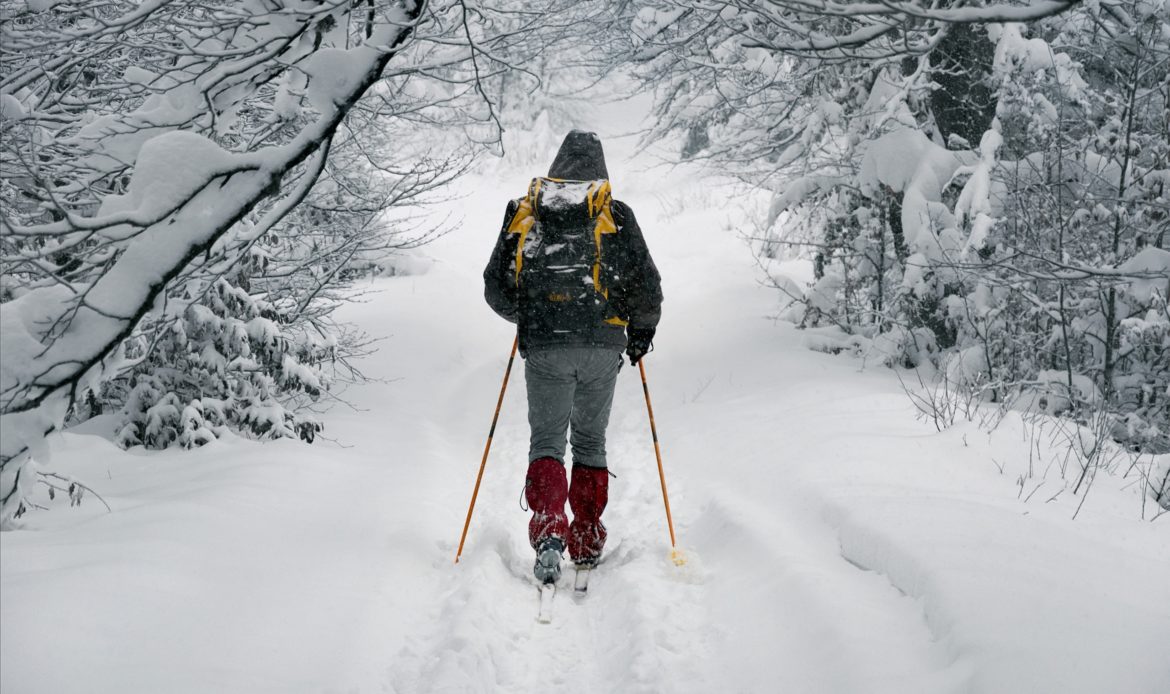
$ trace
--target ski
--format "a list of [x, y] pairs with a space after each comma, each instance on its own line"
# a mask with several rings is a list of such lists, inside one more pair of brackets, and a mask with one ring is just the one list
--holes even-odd
[[595, 569], [608, 558], [614, 556], [616, 548], [620, 546], [620, 540], [612, 543], [609, 551], [594, 560], [575, 564], [574, 593], [576, 597], [583, 597], [587, 594], [591, 573]]
[[592, 566], [588, 565], [577, 565], [574, 583], [574, 590], [576, 595], [581, 596], [587, 593], [590, 574]]
[[544, 583], [539, 586], [540, 596], [539, 609], [537, 619], [539, 623], [546, 624], [550, 623], [552, 618], [552, 607], [556, 589], [555, 583]]

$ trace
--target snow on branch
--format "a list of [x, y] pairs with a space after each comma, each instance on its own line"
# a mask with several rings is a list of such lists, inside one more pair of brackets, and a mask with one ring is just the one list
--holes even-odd
[[[329, 142], [358, 99], [381, 79], [386, 64], [404, 47], [424, 7], [411, 1], [379, 13], [380, 21], [355, 48], [328, 48], [324, 43], [347, 42], [349, 3], [298, 3], [295, 15], [273, 10], [265, 3], [251, 1], [212, 8], [203, 3], [77, 3], [5, 21], [4, 31], [26, 54], [2, 53], [4, 76], [0, 89], [17, 102], [15, 132], [47, 143], [28, 158], [27, 138], [6, 137], [5, 149], [20, 153], [24, 169], [8, 167], [2, 180], [6, 196], [19, 202], [2, 219], [4, 264], [19, 285], [8, 284], [0, 312], [0, 434], [0, 518], [6, 523], [24, 508], [22, 486], [32, 475], [30, 454], [43, 452], [43, 439], [87, 393], [121, 368], [125, 342], [147, 314], [161, 309], [168, 287], [267, 199], [280, 194], [282, 182]], [[270, 89], [272, 80], [297, 62], [308, 79], [307, 101], [316, 114], [292, 123], [281, 117], [255, 121], [256, 147], [228, 133], [228, 120], [242, 118], [258, 91]], [[141, 47], [157, 42], [162, 31], [188, 52], [163, 51], [154, 71], [126, 62]], [[102, 91], [141, 105], [91, 120], [84, 115]], [[287, 357], [279, 367], [307, 389], [320, 389], [318, 378]], [[51, 55], [64, 41], [78, 44], [69, 64]], [[276, 205], [260, 233], [296, 204]], [[298, 195], [303, 197], [321, 171], [321, 158]], [[58, 12], [70, 16], [70, 30], [57, 32]], [[73, 124], [72, 135], [52, 137], [63, 125]], [[30, 88], [49, 79], [62, 90]], [[209, 138], [216, 131], [233, 151]], [[34, 222], [46, 213], [56, 221]]]
[[[1079, 0], [1045, 0], [1038, 2], [1000, 2], [975, 7], [964, 2], [835, 2], [828, 0], [771, 0], [761, 3], [748, 0], [726, 0], [710, 3], [681, 0], [662, 0], [644, 3], [634, 32], [642, 45], [641, 58], [651, 59], [674, 46], [728, 30], [736, 34], [744, 47], [765, 49], [778, 53], [827, 59], [865, 58], [876, 59], [925, 53], [936, 45], [949, 25], [1033, 21], [1060, 14], [1079, 4]], [[686, 19], [686, 24], [707, 25], [703, 33], [671, 32], [665, 29]]]
[[351, 360], [370, 351], [370, 339], [333, 319], [333, 310], [356, 297], [352, 283], [366, 274], [399, 271], [393, 255], [428, 241], [448, 228], [424, 207], [482, 152], [502, 145], [499, 91], [556, 43], [595, 23], [602, 10], [563, 0], [464, 2], [457, 0], [366, 2], [331, 0], [77, 0], [35, 3], [0, 14], [0, 268], [0, 350], [0, 526], [33, 504], [22, 484], [48, 473], [28, 467], [45, 462], [44, 436], [62, 425], [109, 413], [118, 423], [114, 439], [122, 446], [201, 446], [230, 430], [254, 438], [297, 437], [311, 442], [321, 429], [319, 399], [339, 397], [330, 388], [362, 377]]
[[[1102, 396], [1089, 403], [1070, 399], [1060, 412], [1088, 418], [1087, 407], [1105, 408], [1113, 437], [1136, 450], [1170, 452], [1170, 279], [1167, 201], [1170, 143], [1165, 133], [1170, 65], [1170, 6], [1145, 0], [968, 2], [962, 0], [855, 2], [820, 0], [719, 1], [647, 0], [636, 4], [631, 55], [644, 86], [655, 91], [655, 123], [644, 143], [678, 142], [679, 156], [768, 192], [772, 206], [752, 239], [765, 267], [773, 260], [808, 260], [814, 276], [801, 297], [784, 312], [802, 327], [834, 325], [887, 364], [962, 368], [981, 375], [982, 397], [1004, 403], [1029, 401], [1040, 374], [1058, 373], [1063, 384], [1090, 382]], [[788, 300], [794, 283], [773, 280]]]
[[1023, 22], [1041, 19], [1064, 12], [1079, 4], [1082, 0], [1048, 0], [1008, 3], [993, 3], [981, 6], [942, 6], [938, 3], [906, 2], [857, 3], [821, 2], [814, 0], [773, 0], [773, 4], [785, 5], [794, 9], [801, 8], [808, 12], [836, 16], [881, 15], [900, 15], [950, 23], [980, 23]]

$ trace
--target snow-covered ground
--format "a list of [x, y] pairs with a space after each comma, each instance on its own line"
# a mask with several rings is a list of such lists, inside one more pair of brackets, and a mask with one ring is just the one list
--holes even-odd
[[636, 369], [622, 369], [610, 429], [610, 553], [583, 601], [561, 592], [551, 625], [535, 623], [537, 600], [520, 501], [527, 443], [522, 365], [513, 373], [462, 563], [452, 561], [513, 333], [483, 302], [480, 276], [509, 197], [521, 196], [534, 170], [470, 179], [452, 209], [466, 221], [424, 251], [435, 260], [426, 272], [373, 281], [364, 300], [345, 315], [385, 342], [364, 368], [379, 381], [349, 390], [327, 418], [329, 440], [312, 445], [222, 440], [190, 453], [119, 452], [94, 423], [55, 438], [53, 467], [83, 478], [112, 504], [112, 514], [95, 501], [28, 517], [26, 530], [0, 535], [0, 687], [5, 693], [132, 692], [533, 692], [737, 692], [1154, 694], [1170, 690], [1170, 518], [1144, 522], [1133, 478], [1100, 475], [1079, 514], [1054, 450], [1036, 449], [1028, 427], [1009, 417], [992, 436], [965, 420], [942, 433], [918, 419], [892, 371], [808, 350], [802, 332], [774, 319], [780, 296], [759, 282], [755, 261], [729, 224], [745, 201], [703, 185], [684, 171], [645, 170], [629, 139], [608, 137], [615, 195], [633, 205], [662, 274], [667, 302], [654, 353], [646, 360], [679, 542], [689, 561], [673, 566], [647, 419]]

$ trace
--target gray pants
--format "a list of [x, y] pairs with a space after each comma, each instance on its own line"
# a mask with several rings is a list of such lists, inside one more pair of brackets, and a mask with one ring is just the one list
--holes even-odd
[[598, 468], [607, 468], [605, 445], [606, 433], [618, 372], [622, 362], [621, 353], [610, 348], [596, 347], [566, 347], [532, 350], [526, 355], [525, 366], [531, 435], [529, 461], [544, 457], [552, 457], [565, 462], [566, 430], [569, 429], [574, 464]]

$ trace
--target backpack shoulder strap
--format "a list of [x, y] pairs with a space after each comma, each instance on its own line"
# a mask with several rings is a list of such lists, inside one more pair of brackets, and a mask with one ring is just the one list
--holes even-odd
[[601, 234], [616, 233], [617, 229], [614, 220], [612, 208], [613, 199], [611, 185], [608, 180], [600, 180], [595, 182], [590, 186], [587, 201], [589, 216], [597, 221], [595, 228], [595, 237], [599, 238]]
[[517, 245], [515, 254], [514, 273], [514, 282], [518, 285], [523, 262], [523, 253], [525, 241], [528, 233], [536, 221], [536, 211], [542, 182], [542, 178], [534, 178], [530, 184], [527, 194], [521, 201], [517, 210], [508, 226], [507, 234], [518, 234]]
[[602, 287], [600, 279], [601, 261], [602, 235], [616, 233], [617, 228], [613, 218], [612, 205], [612, 193], [611, 186], [608, 180], [600, 180], [591, 184], [587, 197], [587, 204], [590, 217], [595, 219], [594, 231], [595, 251], [595, 259], [592, 276], [595, 291], [608, 295], [607, 290]]

